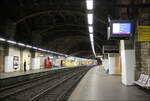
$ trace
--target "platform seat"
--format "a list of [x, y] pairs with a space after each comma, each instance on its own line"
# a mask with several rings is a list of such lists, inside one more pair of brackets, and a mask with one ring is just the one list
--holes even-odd
[[150, 76], [149, 75], [141, 74], [138, 80], [134, 82], [135, 84], [145, 88], [148, 89], [150, 89]]

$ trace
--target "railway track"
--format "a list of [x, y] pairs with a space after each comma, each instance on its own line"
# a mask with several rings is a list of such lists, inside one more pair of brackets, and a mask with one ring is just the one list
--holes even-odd
[[[44, 79], [50, 76], [52, 76], [57, 74], [59, 73], [55, 72], [54, 73], [40, 76], [35, 78], [33, 78], [30, 80], [17, 82], [17, 83], [4, 87], [2, 87], [0, 88], [0, 92], [6, 91], [6, 90], [20, 86], [31, 83], [35, 82], [39, 80]], [[68, 70], [70, 71], [69, 72], [74, 71], [72, 70]], [[68, 72], [68, 71], [65, 71], [62, 73], [67, 72]], [[61, 72], [60, 71], [60, 73], [61, 73]]]
[[0, 99], [5, 98], [11, 95], [24, 91], [29, 89], [33, 87], [35, 87], [48, 82], [58, 78], [59, 76], [63, 76], [73, 72], [74, 71], [69, 71], [65, 72], [61, 72], [58, 76], [58, 74], [56, 74], [50, 77], [46, 76], [45, 77], [44, 79], [43, 76], [40, 80], [39, 77], [37, 81], [37, 77], [35, 80], [31, 81], [24, 82], [19, 84], [16, 86], [16, 85], [8, 87], [7, 88], [6, 90], [2, 90], [0, 93], [0, 98], [2, 98]]
[[[39, 99], [43, 98], [41, 97], [44, 96], [50, 91], [51, 91], [55, 90], [59, 92], [55, 93], [57, 92], [50, 93], [53, 94], [58, 97], [49, 97], [51, 98], [55, 98], [55, 100], [58, 99], [58, 100], [62, 98], [69, 90], [60, 90], [61, 88], [65, 88], [67, 87], [61, 87], [65, 85], [69, 86], [67, 88], [70, 89], [71, 89], [71, 86], [75, 83], [76, 79], [75, 81], [75, 77], [77, 79], [81, 77], [79, 76], [83, 77], [80, 75], [84, 75], [87, 72], [89, 68], [84, 68], [84, 69], [82, 68], [81, 70], [66, 72], [65, 73], [63, 72], [52, 77], [40, 80], [36, 82], [27, 84], [25, 85], [16, 87], [10, 90], [8, 90], [2, 93], [0, 93], [0, 97], [1, 101], [35, 101], [39, 100], [38, 101], [42, 101], [42, 100]], [[62, 92], [60, 91], [64, 91], [62, 93], [57, 95], [57, 93]], [[69, 85], [69, 81], [71, 81], [70, 83]], [[60, 88], [57, 90], [55, 89]], [[72, 83], [73, 81], [74, 83]], [[46, 100], [43, 100], [43, 101], [44, 101]], [[68, 84], [65, 84], [66, 83]], [[61, 95], [62, 94], [64, 95]]]
[[75, 79], [79, 78], [77, 79], [81, 78], [81, 73], [83, 77], [83, 74], [85, 74], [85, 72], [81, 72], [81, 71], [79, 72], [74, 74], [70, 76], [69, 76], [66, 78], [57, 83], [53, 86], [52, 86], [49, 88], [45, 90], [29, 100], [30, 101], [52, 101], [59, 100], [57, 101], [63, 100], [63, 99], [65, 95], [69, 90], [75, 82], [76, 81], [78, 81]]

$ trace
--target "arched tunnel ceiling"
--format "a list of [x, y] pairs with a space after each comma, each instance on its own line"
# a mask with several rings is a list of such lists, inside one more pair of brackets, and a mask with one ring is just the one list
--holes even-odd
[[[0, 17], [1, 25], [0, 23], [1, 28], [0, 29], [3, 29], [3, 25], [6, 21], [11, 20], [11, 21], [15, 27], [15, 31], [13, 37], [14, 40], [39, 47], [67, 54], [84, 57], [89, 57], [93, 56], [92, 54], [89, 37], [88, 32], [87, 15], [86, 4], [85, 0], [0, 0]], [[108, 25], [107, 20], [108, 16], [110, 16], [115, 19], [119, 18], [120, 17], [118, 13], [117, 12], [120, 8], [118, 7], [125, 6], [126, 8], [126, 5], [118, 5], [119, 0], [94, 0], [94, 37], [95, 43], [94, 41], [96, 53], [101, 53], [102, 51], [102, 45], [107, 44], [115, 44], [118, 42], [114, 41], [107, 41], [107, 27]], [[0, 36], [7, 38], [10, 38], [9, 35], [7, 36], [4, 34]], [[138, 1], [140, 0], [135, 0], [131, 2], [130, 3], [132, 4], [136, 3], [134, 1]], [[0, 30], [1, 34], [6, 32], [4, 30]], [[11, 34], [13, 33], [8, 33]]]

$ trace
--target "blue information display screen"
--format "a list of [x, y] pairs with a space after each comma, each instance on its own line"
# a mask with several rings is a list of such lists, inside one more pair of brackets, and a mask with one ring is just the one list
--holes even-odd
[[113, 34], [130, 34], [131, 32], [131, 23], [113, 23], [112, 35]]

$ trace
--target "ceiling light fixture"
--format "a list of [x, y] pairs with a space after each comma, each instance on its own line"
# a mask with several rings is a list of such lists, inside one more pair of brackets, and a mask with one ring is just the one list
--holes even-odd
[[27, 48], [32, 48], [32, 46], [30, 45], [26, 45]]
[[7, 40], [7, 42], [12, 44], [16, 44], [16, 42], [11, 40]]
[[93, 0], [86, 0], [86, 5], [88, 10], [92, 10], [93, 8]]
[[6, 41], [6, 39], [2, 38], [0, 38], [0, 41]]
[[93, 26], [89, 26], [89, 33], [93, 33]]
[[36, 47], [31, 47], [34, 49], [39, 49]]
[[20, 46], [25, 46], [25, 44], [21, 43], [16, 43]]
[[93, 38], [93, 34], [90, 34], [90, 41], [93, 42], [94, 41]]
[[89, 14], [87, 14], [88, 22], [89, 25], [93, 24], [93, 14], [91, 13]]

